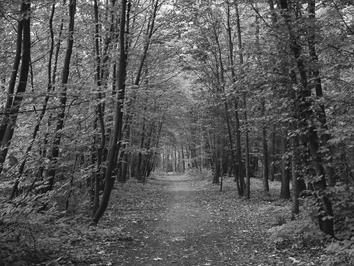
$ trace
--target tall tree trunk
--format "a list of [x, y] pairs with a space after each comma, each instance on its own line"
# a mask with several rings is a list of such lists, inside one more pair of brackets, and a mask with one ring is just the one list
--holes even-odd
[[[142, 156], [143, 158], [142, 151], [143, 147], [144, 149], [145, 135], [145, 120], [143, 119], [144, 120], [142, 126], [140, 139], [140, 143], [139, 147], [140, 151], [138, 151], [138, 156], [137, 161], [135, 166], [136, 168], [136, 179], [141, 181], [143, 178], [141, 170]], [[146, 112], [146, 107], [145, 110]]]
[[[7, 92], [7, 97], [3, 113], [2, 114], [0, 128], [0, 142], [3, 142], [4, 137], [7, 125], [9, 123], [9, 119], [14, 98], [15, 87], [19, 68], [21, 60], [21, 54], [23, 50], [22, 44], [23, 38], [23, 30], [24, 24], [27, 19], [21, 19], [26, 16], [27, 11], [30, 7], [26, 5], [24, 0], [23, 0], [20, 7], [20, 18], [18, 21], [17, 30], [16, 51], [12, 71], [10, 79], [9, 86]], [[4, 156], [0, 157], [0, 163], [3, 163], [5, 160]]]
[[292, 219], [295, 219], [295, 215], [299, 214], [299, 198], [301, 191], [301, 186], [300, 181], [298, 177], [298, 171], [297, 167], [298, 157], [298, 147], [299, 145], [298, 136], [293, 136], [291, 139], [292, 156], [291, 159], [291, 173], [292, 179], [291, 177], [292, 183]]
[[248, 128], [247, 108], [247, 104], [246, 93], [243, 94], [244, 108], [244, 115], [245, 135], [245, 164], [246, 182], [245, 195], [246, 199], [250, 199], [250, 188], [251, 184], [250, 179], [250, 156]]
[[44, 191], [52, 190], [54, 184], [54, 180], [56, 172], [57, 162], [59, 155], [59, 147], [62, 135], [61, 131], [64, 126], [64, 122], [66, 106], [67, 98], [67, 89], [69, 76], [71, 57], [73, 49], [74, 39], [74, 26], [76, 7], [76, 0], [70, 0], [69, 7], [69, 18], [68, 39], [66, 53], [62, 73], [62, 78], [61, 83], [62, 89], [60, 97], [60, 109], [57, 118], [55, 133], [51, 155], [51, 159], [52, 163], [48, 172], [48, 182], [47, 187]]
[[185, 173], [185, 161], [184, 152], [184, 148], [182, 144], [181, 147], [181, 157], [182, 169], [182, 173]]
[[[241, 151], [242, 153], [241, 132], [241, 128], [238, 111], [239, 105], [239, 100], [238, 97], [235, 101], [235, 107], [236, 129], [236, 139], [237, 139], [236, 143], [237, 147], [236, 146], [237, 154], [237, 161], [239, 166], [238, 173], [240, 176], [240, 186], [242, 187], [242, 191], [244, 191], [246, 184], [244, 180], [242, 165], [242, 156]], [[239, 52], [240, 74], [241, 78], [243, 75], [243, 68], [244, 60], [242, 51], [243, 49], [242, 39], [241, 24], [238, 4], [235, 0], [234, 6], [235, 5], [236, 22], [237, 34], [237, 39]], [[247, 129], [245, 133], [246, 135], [246, 141], [245, 145], [246, 149], [246, 175], [249, 168], [249, 153], [248, 149], [249, 145], [248, 140], [248, 132]], [[245, 109], [244, 110], [244, 114], [245, 122], [247, 125], [247, 118], [246, 99], [246, 95], [244, 92], [243, 96], [244, 104]], [[250, 185], [249, 175], [247, 179], [247, 184]], [[251, 189], [248, 186], [247, 190]], [[234, 77], [235, 81], [237, 79]], [[250, 194], [248, 192], [248, 197]], [[249, 174], [249, 170], [248, 173]]]
[[48, 63], [48, 75], [47, 94], [44, 100], [44, 102], [36, 124], [33, 131], [31, 140], [29, 145], [26, 150], [24, 157], [20, 165], [18, 173], [17, 178], [13, 187], [10, 199], [13, 199], [17, 193], [20, 180], [23, 174], [28, 156], [32, 149], [36, 138], [40, 128], [40, 125], [43, 119], [47, 109], [47, 105], [49, 100], [49, 94], [52, 90], [53, 85], [52, 84], [52, 62], [54, 50], [54, 41], [53, 20], [55, 12], [55, 4], [53, 4], [51, 9], [51, 13], [49, 21], [50, 41], [50, 45]]
[[92, 220], [91, 224], [96, 225], [103, 215], [107, 209], [110, 198], [111, 192], [113, 188], [115, 180], [113, 173], [114, 169], [117, 164], [117, 155], [119, 151], [121, 143], [122, 137], [123, 111], [123, 107], [125, 96], [125, 91], [126, 69], [127, 61], [125, 47], [125, 30], [126, 16], [127, 0], [122, 0], [121, 3], [120, 30], [119, 41], [120, 55], [119, 59], [118, 80], [118, 90], [116, 102], [116, 108], [114, 130], [113, 135], [110, 146], [108, 158], [108, 163], [105, 176], [105, 184], [101, 202], [99, 207]]
[[[128, 160], [128, 155], [125, 154], [125, 150], [127, 145], [126, 142], [130, 139], [131, 129], [131, 122], [133, 119], [134, 114], [132, 114], [131, 107], [132, 102], [136, 99], [137, 95], [137, 91], [134, 91], [132, 97], [127, 102], [125, 121], [123, 131], [124, 137], [127, 141], [122, 144], [122, 148], [119, 156], [120, 166], [119, 173], [119, 177], [118, 177], [121, 182], [125, 182], [127, 178]], [[155, 23], [157, 15], [158, 10], [160, 5], [159, 2], [161, 0], [153, 0], [153, 10], [150, 16], [148, 21], [148, 25], [146, 31], [146, 42], [144, 45], [143, 50], [138, 67], [134, 82], [134, 88], [137, 88], [140, 84], [144, 67], [145, 65], [151, 43], [152, 36], [155, 32]], [[129, 22], [131, 6], [130, 0], [127, 6], [127, 20], [126, 22], [129, 27]], [[130, 47], [130, 43], [127, 39], [125, 45], [127, 53]], [[128, 26], [126, 31], [129, 32]]]
[[[224, 104], [229, 140], [229, 148], [231, 156], [232, 165], [238, 192], [238, 195], [241, 196], [243, 195], [243, 188], [240, 183], [240, 179], [242, 174], [242, 162], [239, 161], [240, 157], [238, 153], [238, 149], [236, 151], [236, 157], [235, 155], [234, 146], [233, 142], [231, 125], [227, 100], [226, 99]], [[227, 29], [228, 39], [229, 57], [231, 68], [231, 74], [233, 85], [236, 81], [236, 76], [234, 66], [233, 42], [232, 39], [232, 30], [230, 20], [230, 4], [231, 3], [227, 2]], [[219, 42], [217, 37], [217, 41], [219, 52], [219, 59], [221, 67], [221, 74], [220, 72], [221, 80], [221, 84], [225, 84], [224, 76], [223, 72], [224, 72], [221, 56], [222, 51], [221, 50]], [[239, 132], [238, 110], [235, 110], [236, 121], [236, 131]], [[238, 147], [239, 142], [238, 144], [236, 140], [236, 146]], [[224, 88], [222, 93], [225, 93]], [[221, 188], [222, 190], [222, 185]]]
[[[290, 183], [289, 185], [290, 179], [290, 168], [288, 156], [287, 151], [288, 151], [287, 146], [287, 134], [286, 130], [283, 130], [281, 140], [281, 145], [282, 157], [281, 161], [282, 173], [281, 185], [280, 198], [287, 199], [291, 198], [290, 197]], [[292, 162], [298, 157], [294, 156], [296, 157], [292, 158]], [[295, 163], [292, 163], [292, 167], [293, 165]], [[292, 175], [296, 174], [296, 172]], [[294, 149], [293, 152], [295, 152]]]
[[[31, 21], [31, 10], [30, 12], [31, 2], [28, 0], [22, 0], [20, 11], [20, 18], [18, 23], [17, 34], [16, 53], [14, 61], [13, 71], [11, 77], [8, 90], [8, 94], [0, 127], [0, 174], [3, 169], [3, 164], [6, 158], [7, 154], [14, 132], [19, 110], [26, 90], [29, 70], [30, 63], [31, 43], [31, 29], [30, 25]], [[14, 96], [14, 90], [16, 82], [20, 61], [22, 61], [20, 70], [19, 81], [17, 87], [16, 93]]]
[[[314, 0], [308, 0], [308, 10], [310, 21], [308, 30], [309, 34], [308, 40], [309, 52], [311, 63], [310, 73], [312, 77], [311, 78], [310, 86], [315, 88], [316, 96], [321, 99], [323, 96], [322, 84], [320, 74], [318, 56], [317, 57], [316, 47], [315, 32], [316, 28], [315, 13], [315, 6], [316, 4]], [[321, 133], [321, 140], [323, 146], [328, 146], [328, 142], [331, 136], [327, 133], [328, 129], [326, 116], [325, 111], [325, 106], [321, 103], [316, 111], [320, 123]], [[336, 181], [335, 172], [332, 166], [332, 158], [331, 154], [326, 154], [329, 152], [325, 152], [322, 157], [327, 158], [327, 161], [325, 165], [326, 173], [328, 177], [328, 186], [335, 186]], [[330, 147], [328, 151], [331, 151]]]
[[[235, 105], [236, 131], [236, 148], [237, 146], [236, 153], [236, 157], [235, 154], [234, 147], [233, 143], [231, 125], [230, 124], [230, 120], [227, 101], [225, 101], [225, 108], [227, 124], [230, 146], [231, 157], [234, 175], [235, 175], [235, 180], [239, 196], [243, 196], [243, 189], [240, 183], [240, 179], [242, 174], [242, 165], [242, 161], [239, 159], [242, 158], [239, 153], [239, 145], [240, 145], [238, 137], [240, 133], [239, 114], [236, 108], [236, 102]], [[234, 64], [234, 46], [233, 42], [232, 33], [231, 23], [230, 4], [227, 0], [227, 31], [228, 39], [229, 57], [231, 68], [231, 73], [232, 83], [235, 84], [236, 82], [236, 76]]]
[[300, 88], [296, 99], [299, 105], [300, 119], [304, 120], [307, 123], [304, 129], [309, 140], [310, 152], [313, 165], [316, 173], [316, 177], [313, 184], [318, 194], [318, 201], [321, 202], [324, 214], [319, 214], [319, 226], [322, 231], [330, 235], [334, 236], [333, 219], [333, 211], [331, 202], [325, 192], [327, 185], [322, 161], [319, 152], [320, 145], [317, 129], [315, 128], [313, 108], [312, 107], [313, 104], [310, 99], [311, 93], [311, 89], [308, 83], [308, 81], [305, 64], [301, 52], [301, 47], [297, 38], [294, 34], [290, 24], [291, 17], [289, 13], [288, 4], [287, 0], [280, 0], [280, 6], [290, 37], [290, 48], [293, 53], [300, 79]]
[[[101, 67], [101, 58], [100, 49], [101, 51], [100, 42], [100, 27], [99, 20], [98, 1], [94, 0], [94, 9], [95, 31], [95, 47], [96, 69], [96, 73], [95, 78], [98, 91], [97, 96], [98, 103], [96, 106], [96, 116], [94, 124], [94, 131], [96, 128], [97, 120], [99, 124], [100, 136], [100, 142], [97, 148], [96, 153], [96, 169], [95, 173], [93, 177], [94, 179], [92, 183], [93, 185], [94, 195], [92, 204], [93, 204], [92, 214], [95, 214], [99, 206], [99, 193], [101, 181], [101, 176], [103, 172], [102, 165], [104, 160], [103, 156], [106, 143], [106, 137], [104, 119], [102, 97], [101, 88], [102, 90], [102, 79], [105, 75]], [[94, 144], [96, 147], [96, 139]], [[110, 22], [113, 24], [113, 21]]]
[[[269, 156], [268, 152], [267, 135], [266, 125], [264, 124], [262, 127], [262, 144], [263, 150], [262, 148], [263, 156], [263, 187], [264, 191], [269, 191]], [[263, 99], [261, 104], [262, 106], [262, 114], [264, 118], [265, 116], [265, 100]]]
[[272, 152], [271, 157], [272, 163], [271, 161], [270, 177], [270, 181], [274, 181], [275, 180], [276, 164], [276, 126], [274, 123], [273, 128], [271, 135], [271, 142]]

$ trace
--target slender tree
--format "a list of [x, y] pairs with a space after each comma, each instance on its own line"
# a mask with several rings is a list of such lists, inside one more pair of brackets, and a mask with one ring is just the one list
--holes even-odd
[[19, 167], [18, 174], [11, 193], [10, 198], [11, 200], [17, 195], [19, 182], [23, 174], [28, 157], [32, 149], [40, 128], [41, 123], [44, 117], [47, 110], [48, 102], [50, 97], [49, 95], [53, 88], [52, 79], [52, 69], [54, 50], [54, 45], [55, 45], [54, 41], [53, 20], [55, 12], [55, 3], [53, 3], [51, 9], [51, 13], [49, 21], [50, 41], [50, 45], [48, 59], [48, 74], [47, 95], [46, 95], [37, 121], [35, 126], [33, 130], [32, 137], [28, 147], [27, 148], [23, 159]]
[[118, 79], [118, 89], [116, 101], [116, 105], [114, 127], [113, 136], [110, 144], [108, 157], [107, 166], [105, 177], [105, 183], [101, 201], [99, 207], [96, 212], [92, 220], [92, 225], [96, 225], [101, 218], [105, 212], [108, 206], [112, 189], [116, 178], [113, 174], [117, 161], [122, 139], [123, 115], [123, 108], [125, 96], [126, 68], [127, 64], [126, 60], [125, 39], [126, 13], [127, 7], [127, 0], [122, 0], [121, 3], [120, 21], [119, 36], [119, 56]]
[[[13, 136], [19, 111], [26, 91], [30, 64], [31, 44], [31, 2], [26, 0], [22, 0], [20, 10], [20, 17], [18, 22], [17, 31], [16, 53], [11, 77], [7, 93], [7, 98], [0, 126], [0, 143], [1, 147], [0, 154], [0, 174], [3, 169], [3, 164], [6, 158]], [[15, 88], [20, 62], [21, 64], [18, 85], [17, 85], [16, 94], [14, 88]]]
[[313, 183], [317, 193], [317, 198], [320, 203], [321, 201], [321, 211], [319, 214], [319, 225], [321, 230], [330, 235], [334, 235], [333, 220], [333, 211], [331, 202], [325, 192], [327, 185], [323, 163], [323, 162], [319, 154], [320, 147], [320, 141], [317, 130], [315, 126], [314, 118], [313, 103], [310, 98], [311, 94], [311, 88], [309, 83], [304, 60], [302, 56], [302, 48], [297, 37], [292, 28], [292, 21], [291, 11], [289, 8], [287, 0], [280, 0], [280, 7], [282, 11], [282, 14], [286, 24], [290, 38], [289, 42], [292, 53], [295, 60], [297, 69], [299, 76], [299, 90], [296, 95], [296, 101], [298, 102], [300, 119], [304, 120], [306, 123], [302, 129], [305, 131], [308, 139], [312, 163], [316, 173], [316, 177]]
[[76, 4], [76, 0], [70, 0], [69, 5], [69, 14], [68, 37], [66, 51], [62, 72], [61, 86], [60, 103], [60, 108], [57, 117], [55, 129], [55, 134], [50, 156], [51, 163], [50, 168], [48, 172], [48, 185], [45, 191], [52, 190], [53, 188], [56, 171], [56, 166], [59, 156], [59, 148], [62, 136], [62, 132], [61, 132], [64, 127], [65, 111], [66, 110], [67, 96], [68, 85], [70, 70], [71, 59], [73, 50], [74, 40], [74, 28], [75, 22]]

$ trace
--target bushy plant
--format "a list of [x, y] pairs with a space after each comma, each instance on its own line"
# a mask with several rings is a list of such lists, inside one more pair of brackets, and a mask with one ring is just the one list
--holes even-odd
[[319, 230], [317, 226], [309, 219], [299, 218], [289, 222], [272, 228], [270, 231], [270, 240], [275, 246], [275, 248], [280, 249], [300, 247], [309, 247], [322, 246], [326, 238], [325, 234]]
[[326, 261], [326, 265], [330, 266], [349, 265], [354, 265], [354, 237], [353, 237], [349, 240], [344, 240], [340, 241], [336, 240], [331, 243], [326, 247], [326, 251], [334, 255], [335, 256], [330, 256], [327, 262]]

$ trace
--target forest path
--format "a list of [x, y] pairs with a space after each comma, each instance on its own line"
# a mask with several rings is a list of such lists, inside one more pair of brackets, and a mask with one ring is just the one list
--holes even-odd
[[[217, 187], [208, 181], [188, 175], [173, 175], [169, 174], [150, 181], [151, 186], [158, 184], [160, 189], [154, 190], [149, 198], [150, 214], [145, 213], [149, 217], [137, 222], [137, 226], [132, 233], [133, 237], [139, 240], [120, 253], [121, 260], [112, 265], [142, 265], [146, 266], [163, 265], [181, 265], [185, 266], [220, 265], [240, 266], [253, 265], [261, 266], [270, 265], [294, 265], [290, 255], [283, 253], [275, 254], [273, 249], [267, 243], [267, 231], [271, 226], [272, 221], [267, 208], [270, 202], [248, 201], [238, 198], [235, 189], [226, 186], [224, 192], [219, 192]], [[163, 208], [154, 209], [154, 206], [163, 206]], [[304, 265], [316, 265], [314, 264], [300, 264]], [[228, 181], [231, 185], [235, 183]], [[149, 190], [148, 186], [144, 189]]]
[[[313, 249], [306, 246], [283, 246], [278, 249], [269, 240], [268, 230], [273, 227], [277, 216], [285, 217], [289, 213], [290, 202], [279, 200], [279, 183], [274, 182], [270, 184], [271, 189], [270, 194], [264, 194], [261, 179], [251, 179], [251, 199], [238, 198], [233, 178], [225, 178], [223, 191], [209, 181], [212, 177], [191, 172], [182, 175], [155, 173], [143, 184], [132, 178], [125, 183], [117, 183], [112, 193], [110, 205], [97, 227], [87, 226], [91, 220], [89, 215], [80, 215], [75, 219], [71, 216], [64, 216], [53, 221], [47, 219], [45, 223], [40, 222], [24, 229], [20, 239], [27, 241], [24, 246], [15, 242], [11, 245], [5, 241], [0, 242], [0, 266], [15, 265], [21, 266], [34, 265], [87, 266], [167, 266], [171, 265], [186, 266], [268, 266], [272, 265], [291, 266], [323, 265], [321, 249]], [[35, 249], [31, 248], [31, 239], [36, 239]], [[32, 233], [26, 238], [25, 232]], [[2, 259], [12, 262], [7, 264]], [[28, 253], [24, 253], [23, 246]]]

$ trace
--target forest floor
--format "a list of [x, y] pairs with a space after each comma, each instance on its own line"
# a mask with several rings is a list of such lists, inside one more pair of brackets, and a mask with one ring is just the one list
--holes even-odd
[[[75, 219], [71, 216], [39, 221], [35, 224], [28, 223], [21, 229], [13, 227], [13, 231], [21, 231], [11, 236], [7, 235], [7, 240], [0, 240], [0, 265], [50, 265], [54, 266], [65, 265], [128, 265], [132, 266], [177, 265], [189, 266], [216, 265], [242, 266], [251, 265], [263, 266], [272, 265], [323, 265], [326, 256], [321, 246], [306, 246], [294, 244], [280, 247], [269, 241], [270, 232], [277, 224], [278, 217], [288, 217], [290, 203], [278, 199], [279, 187], [275, 182], [271, 184], [270, 194], [263, 193], [260, 180], [252, 179], [252, 197], [250, 201], [238, 197], [234, 182], [228, 177], [224, 182], [223, 192], [219, 192], [219, 187], [200, 175], [156, 174], [144, 184], [131, 180], [124, 184], [116, 184], [108, 210], [97, 227], [88, 227], [89, 219], [82, 214]], [[10, 229], [8, 224], [6, 229], [2, 228], [2, 234]]]

